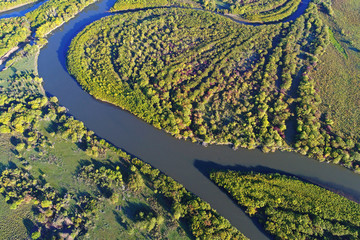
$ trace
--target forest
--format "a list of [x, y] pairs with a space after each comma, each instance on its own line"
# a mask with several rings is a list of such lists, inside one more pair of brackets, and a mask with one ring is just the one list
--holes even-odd
[[297, 0], [248, 0], [240, 1], [226, 0], [222, 1], [208, 0], [201, 1], [197, 0], [192, 1], [176, 0], [118, 0], [111, 9], [113, 12], [132, 9], [141, 9], [157, 7], [172, 6], [196, 8], [200, 8], [228, 15], [235, 18], [253, 22], [276, 22], [286, 18], [296, 11], [301, 1]]
[[28, 37], [30, 34], [30, 28], [29, 24], [24, 17], [18, 17], [16, 18], [4, 19], [0, 19], [0, 57], [1, 57], [13, 48], [18, 46], [19, 43], [24, 42], [25, 42]]
[[[209, 12], [187, 9], [156, 9], [106, 17], [88, 26], [73, 40], [68, 53], [67, 64], [69, 70], [85, 90], [95, 97], [117, 105], [127, 110], [156, 127], [163, 129], [176, 137], [205, 143], [232, 144], [234, 148], [243, 147], [251, 149], [259, 147], [265, 152], [280, 150], [296, 151], [322, 161], [331, 161], [359, 171], [359, 145], [355, 144], [356, 140], [343, 138], [331, 132], [331, 119], [323, 118], [319, 110], [320, 99], [315, 90], [315, 80], [308, 77], [316, 65], [319, 57], [323, 54], [329, 42], [328, 28], [320, 19], [317, 5], [311, 3], [305, 14], [293, 22], [271, 25], [252, 26], [240, 25], [226, 18]], [[287, 123], [296, 122], [297, 133], [292, 141], [286, 141]]]
[[249, 173], [230, 171], [211, 172], [210, 177], [217, 185], [225, 190], [240, 206], [244, 208], [249, 215], [257, 218], [266, 231], [270, 233], [277, 239], [358, 239], [360, 235], [360, 205], [343, 197], [318, 186], [304, 182], [296, 178], [278, 174], [269, 174]]
[[0, 12], [9, 10], [26, 4], [32, 3], [38, 1], [36, 0], [2, 0], [0, 3]]

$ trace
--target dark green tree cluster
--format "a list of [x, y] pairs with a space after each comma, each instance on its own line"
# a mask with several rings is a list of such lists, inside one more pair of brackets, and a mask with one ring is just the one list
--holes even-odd
[[38, 8], [26, 14], [26, 17], [30, 23], [32, 28], [36, 30], [36, 37], [44, 37], [53, 30], [58, 27], [72, 18], [81, 11], [87, 6], [95, 2], [97, 0], [86, 0], [82, 1], [74, 0], [51, 0], [53, 1], [48, 1], [43, 4]]
[[210, 206], [210, 205], [200, 199], [189, 192], [180, 184], [175, 181], [171, 178], [161, 173], [158, 169], [154, 169], [149, 165], [137, 159], [133, 159], [132, 163], [139, 169], [140, 173], [150, 180], [154, 189], [166, 197], [170, 201], [175, 219], [183, 218], [190, 223], [192, 234], [198, 239], [224, 239], [229, 240], [242, 239], [246, 239], [244, 235], [243, 235], [237, 230], [225, 219], [217, 214]]
[[29, 24], [25, 17], [17, 17], [16, 18], [0, 19], [0, 57], [1, 57], [14, 47], [17, 47], [20, 42], [24, 42], [29, 36], [31, 32]]
[[289, 177], [278, 174], [263, 174], [245, 173], [229, 171], [211, 173], [210, 177], [217, 185], [223, 188], [237, 201], [239, 205], [245, 208], [248, 214], [257, 218], [272, 235], [277, 239], [358, 239], [360, 235], [360, 205], [345, 198], [322, 188], [299, 180], [293, 177]]
[[[34, 206], [34, 210], [36, 217], [36, 224], [37, 228], [32, 235], [33, 239], [41, 238], [42, 239], [53, 239], [66, 238], [69, 236], [73, 238], [84, 235], [91, 224], [91, 220], [97, 212], [97, 200], [88, 196], [82, 196], [75, 198], [68, 194], [62, 196], [48, 184], [45, 184], [38, 180], [33, 178], [30, 173], [21, 168], [4, 170], [0, 178], [0, 192], [4, 195], [5, 199], [12, 209], [16, 209], [21, 203], [32, 203]], [[77, 202], [73, 205], [70, 205], [70, 200]]]
[[36, 0], [2, 0], [0, 3], [0, 12], [9, 10], [20, 6], [34, 2], [38, 1]]

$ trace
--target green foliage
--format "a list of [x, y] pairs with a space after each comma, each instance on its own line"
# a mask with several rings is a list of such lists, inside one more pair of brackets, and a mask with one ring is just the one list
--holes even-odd
[[357, 239], [360, 235], [360, 205], [334, 193], [314, 185], [300, 181], [298, 179], [277, 174], [245, 174], [238, 172], [228, 171], [226, 172], [213, 172], [210, 176], [213, 181], [219, 186], [223, 188], [237, 201], [240, 206], [245, 207], [248, 214], [257, 217], [267, 230], [278, 239]]
[[247, 19], [251, 21], [264, 22], [273, 22], [281, 20], [289, 16], [297, 10], [299, 4], [300, 4], [301, 0], [254, 0], [256, 1], [250, 0], [238, 1], [232, 0], [223, 1], [230, 4], [230, 13], [239, 15], [241, 17]]
[[174, 218], [178, 219], [181, 217], [186, 219], [190, 224], [193, 236], [199, 239], [247, 239], [238, 230], [231, 226], [228, 221], [216, 213], [216, 211], [211, 208], [210, 205], [200, 199], [189, 192], [180, 184], [176, 182], [171, 178], [161, 173], [157, 169], [153, 169], [150, 165], [145, 163], [138, 159], [133, 159], [132, 163], [139, 169], [139, 172], [149, 179], [155, 189], [169, 200], [173, 210]]
[[81, 11], [87, 6], [95, 2], [97, 0], [86, 0], [82, 1], [74, 0], [51, 0], [53, 1], [48, 1], [43, 4], [38, 8], [26, 14], [26, 18], [30, 21], [31, 27], [36, 29], [36, 37], [44, 37], [54, 29], [60, 26], [65, 22], [72, 18]]
[[254, 148], [261, 145], [265, 152], [281, 149], [289, 149], [284, 140], [287, 120], [291, 114], [288, 102], [292, 100], [287, 93], [291, 88], [293, 79], [298, 82], [305, 68], [313, 63], [316, 56], [322, 52], [327, 43], [327, 31], [318, 17], [316, 7], [312, 4], [306, 14], [293, 23], [257, 27], [240, 25], [224, 17], [207, 12], [185, 9], [159, 9], [108, 17], [94, 23], [82, 31], [73, 41], [69, 50], [67, 63], [69, 70], [86, 90], [95, 97], [115, 104], [129, 111], [158, 128], [164, 129], [177, 137], [189, 138], [209, 143], [233, 144], [235, 148], [240, 147]]
[[[26, 171], [20, 168], [4, 170], [0, 178], [0, 191], [4, 196], [8, 203], [13, 205], [10, 207], [16, 209], [18, 205], [24, 202], [32, 202], [36, 210], [35, 212], [39, 227], [39, 231], [34, 232], [32, 236], [34, 239], [42, 237], [50, 238], [52, 236], [56, 238], [72, 235], [70, 236], [75, 237], [85, 234], [91, 223], [91, 219], [97, 213], [97, 200], [91, 197], [85, 196], [81, 196], [77, 198], [73, 198], [68, 194], [62, 196], [47, 184], [43, 184], [42, 182], [35, 179]], [[70, 199], [76, 201], [75, 207], [73, 205], [72, 213], [68, 216]]]
[[120, 171], [118, 166], [116, 169], [117, 170], [107, 169], [103, 166], [97, 169], [93, 164], [91, 164], [82, 167], [79, 172], [79, 176], [84, 179], [88, 180], [88, 181], [93, 183], [102, 187], [106, 187], [110, 188], [114, 185], [120, 187], [123, 185], [123, 181], [121, 172]]
[[0, 57], [1, 57], [13, 48], [18, 46], [18, 44], [25, 41], [30, 35], [30, 27], [28, 21], [23, 17], [16, 17], [14, 18], [0, 19]]
[[1, 1], [0, 2], [0, 12], [2, 11], [6, 11], [23, 5], [35, 2], [38, 0], [3, 0]]
[[273, 22], [281, 20], [289, 16], [296, 11], [301, 0], [245, 0], [241, 1], [233, 0], [222, 0], [224, 1], [206, 0], [202, 1], [196, 0], [192, 1], [176, 0], [118, 0], [111, 9], [113, 12], [131, 9], [141, 9], [154, 7], [169, 6], [195, 7], [226, 14], [230, 14], [230, 16], [256, 22]]
[[118, 0], [110, 10], [110, 11], [114, 12], [119, 11], [133, 9], [141, 9], [155, 7], [169, 6], [173, 6], [192, 7], [199, 6], [199, 3], [194, 3], [197, 1], [173, 0]]

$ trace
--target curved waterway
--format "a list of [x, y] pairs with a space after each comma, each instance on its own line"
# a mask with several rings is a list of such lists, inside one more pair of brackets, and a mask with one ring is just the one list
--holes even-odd
[[[265, 154], [258, 150], [239, 149], [235, 151], [228, 146], [212, 146], [206, 147], [186, 141], [175, 139], [163, 131], [158, 130], [129, 113], [109, 104], [98, 101], [82, 90], [75, 80], [67, 72], [65, 63], [66, 53], [72, 38], [88, 24], [107, 15], [106, 11], [112, 6], [115, 0], [103, 0], [90, 6], [74, 18], [57, 30], [48, 38], [49, 42], [40, 52], [38, 63], [39, 74], [44, 80], [44, 88], [49, 95], [57, 96], [61, 104], [69, 109], [69, 113], [84, 123], [99, 136], [111, 142], [115, 145], [140, 158], [167, 174], [182, 184], [189, 190], [197, 195], [207, 202], [238, 229], [251, 239], [270, 239], [268, 235], [262, 231], [257, 222], [251, 219], [223, 192], [209, 180], [208, 174], [211, 169], [221, 169], [250, 170], [266, 172], [279, 172], [295, 176], [341, 193], [354, 200], [360, 201], [360, 176], [340, 166], [318, 162], [295, 153], [281, 152]], [[297, 12], [298, 16], [304, 12]]]

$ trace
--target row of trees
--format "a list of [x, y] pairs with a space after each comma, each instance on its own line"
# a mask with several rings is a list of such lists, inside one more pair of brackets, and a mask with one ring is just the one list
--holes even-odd
[[322, 188], [299, 180], [295, 178], [277, 174], [265, 174], [245, 173], [229, 171], [211, 173], [210, 177], [217, 185], [223, 188], [237, 201], [240, 206], [244, 207], [249, 215], [257, 218], [267, 231], [274, 235], [276, 239], [357, 239], [360, 235], [360, 205], [336, 194]]

